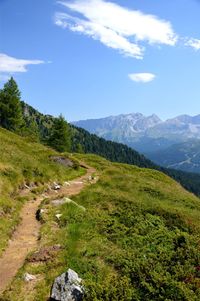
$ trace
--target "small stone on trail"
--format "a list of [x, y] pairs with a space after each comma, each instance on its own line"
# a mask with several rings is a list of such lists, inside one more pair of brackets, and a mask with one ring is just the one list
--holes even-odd
[[61, 186], [55, 182], [54, 181], [52, 188], [55, 190], [60, 190], [61, 188]]

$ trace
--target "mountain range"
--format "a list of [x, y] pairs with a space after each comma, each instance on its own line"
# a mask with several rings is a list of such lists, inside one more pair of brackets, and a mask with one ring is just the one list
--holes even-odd
[[140, 113], [133, 113], [129, 114], [124, 114], [98, 119], [81, 120], [73, 123], [75, 125], [106, 139], [126, 144], [131, 147], [144, 154], [149, 158], [158, 164], [172, 168], [195, 172], [200, 172], [200, 160], [198, 160], [200, 147], [200, 115], [195, 116], [183, 115], [164, 121], [154, 114], [149, 116], [145, 116]]

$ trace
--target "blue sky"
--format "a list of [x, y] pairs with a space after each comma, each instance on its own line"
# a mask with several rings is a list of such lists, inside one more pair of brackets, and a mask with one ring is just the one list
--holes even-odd
[[195, 115], [200, 113], [200, 1], [194, 0], [164, 0], [160, 1], [150, 0], [121, 1], [117, 0], [110, 1], [98, 0], [66, 0], [61, 1], [51, 0], [0, 0], [0, 86], [2, 86], [7, 78], [13, 74], [22, 92], [22, 99], [44, 113], [55, 115], [62, 113], [68, 121], [90, 118], [96, 118], [123, 113], [140, 112], [146, 115], [155, 113], [164, 119], [183, 114]]

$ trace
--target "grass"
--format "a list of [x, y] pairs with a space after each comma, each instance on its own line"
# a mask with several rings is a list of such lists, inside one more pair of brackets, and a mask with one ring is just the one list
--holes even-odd
[[[77, 196], [72, 199], [80, 205], [86, 207], [86, 212], [71, 203], [55, 208], [51, 207], [48, 200], [43, 202], [42, 207], [48, 209], [41, 231], [41, 247], [60, 244], [63, 248], [54, 258], [43, 263], [39, 262], [35, 264], [27, 262], [3, 296], [3, 301], [43, 301], [48, 300], [51, 286], [55, 277], [70, 268], [74, 269], [83, 278], [86, 291], [85, 301], [155, 301], [159, 300], [172, 301], [200, 301], [200, 255], [199, 244], [200, 222], [200, 203], [198, 198], [183, 189], [180, 185], [164, 174], [149, 169], [145, 169], [123, 164], [115, 164], [93, 155], [76, 155], [76, 158], [83, 160], [88, 164], [95, 167], [100, 175], [100, 179], [95, 185], [89, 186]], [[25, 271], [36, 275], [37, 280], [29, 290], [30, 294], [26, 294], [28, 288], [21, 277]], [[55, 219], [55, 214], [60, 212], [63, 214], [59, 221]]]
[[84, 173], [83, 168], [67, 168], [52, 161], [50, 156], [58, 155], [56, 152], [39, 144], [30, 142], [6, 130], [0, 128], [0, 238], [0, 255], [5, 248], [9, 239], [19, 221], [19, 213], [22, 206], [29, 198], [35, 196], [31, 195], [24, 197], [20, 197], [20, 188], [25, 184], [30, 185], [34, 185], [33, 193], [35, 194], [40, 192], [44, 189], [44, 185], [53, 181], [63, 182], [76, 177]]

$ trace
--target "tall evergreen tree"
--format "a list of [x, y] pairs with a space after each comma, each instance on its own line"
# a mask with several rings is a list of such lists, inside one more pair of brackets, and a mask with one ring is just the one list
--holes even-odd
[[71, 149], [71, 133], [69, 125], [67, 123], [62, 115], [60, 115], [58, 119], [57, 117], [54, 121], [54, 124], [53, 124], [48, 144], [55, 149], [60, 152], [70, 151]]
[[20, 102], [20, 92], [18, 88], [17, 84], [13, 78], [12, 76], [9, 81], [5, 84], [2, 90], [0, 90], [0, 125], [8, 130], [17, 131], [19, 130], [23, 123], [22, 110]]

